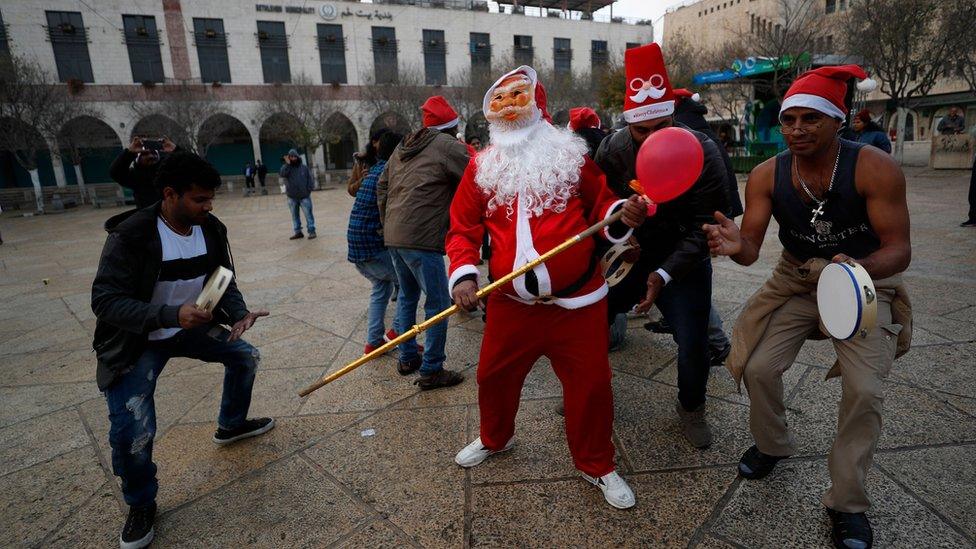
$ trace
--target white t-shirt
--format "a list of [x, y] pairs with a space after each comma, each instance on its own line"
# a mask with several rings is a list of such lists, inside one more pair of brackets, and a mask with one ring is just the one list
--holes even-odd
[[[185, 237], [176, 233], [168, 227], [161, 218], [157, 218], [157, 229], [161, 240], [162, 250], [162, 260], [160, 272], [154, 287], [151, 303], [176, 306], [195, 301], [201, 292], [210, 267], [207, 257], [206, 243], [201, 227], [197, 225], [192, 226], [191, 234]], [[156, 329], [148, 335], [148, 340], [161, 340], [171, 338], [183, 328], [176, 327]]]

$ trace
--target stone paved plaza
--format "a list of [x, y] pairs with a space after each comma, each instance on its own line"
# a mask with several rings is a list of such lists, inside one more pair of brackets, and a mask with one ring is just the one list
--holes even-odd
[[[615, 511], [573, 471], [560, 418], [553, 413], [562, 391], [547, 362], [538, 363], [524, 389], [515, 449], [467, 472], [454, 465], [453, 454], [478, 434], [475, 375], [483, 324], [479, 317], [452, 318], [448, 341], [448, 367], [463, 370], [469, 379], [456, 388], [424, 393], [396, 373], [394, 358], [381, 358], [303, 400], [295, 393], [307, 383], [357, 357], [362, 350], [368, 285], [346, 260], [345, 226], [352, 199], [336, 187], [314, 194], [319, 240], [288, 241], [291, 223], [281, 195], [246, 199], [226, 192], [218, 196], [215, 212], [229, 227], [241, 287], [250, 307], [272, 310], [246, 336], [264, 355], [254, 390], [252, 415], [274, 415], [279, 426], [266, 436], [224, 448], [212, 444], [223, 367], [183, 359], [170, 361], [157, 385], [158, 432], [154, 445], [160, 483], [156, 546], [244, 547], [516, 547], [828, 547], [829, 524], [819, 500], [828, 483], [826, 457], [835, 429], [840, 380], [823, 381], [834, 354], [828, 342], [808, 343], [786, 376], [790, 421], [800, 445], [800, 456], [781, 464], [765, 481], [738, 480], [734, 465], [749, 444], [747, 397], [737, 393], [725, 369], [711, 371], [709, 413], [716, 437], [709, 450], [693, 450], [680, 436], [674, 415], [676, 347], [668, 337], [650, 334], [632, 319], [626, 347], [612, 355], [616, 409], [615, 437], [619, 466], [638, 495], [635, 509]], [[104, 237], [102, 221], [121, 210], [85, 208], [57, 215], [0, 218], [0, 260], [0, 546], [115, 547], [125, 510], [111, 465], [106, 404], [95, 386], [90, 288]], [[915, 348], [896, 362], [886, 386], [884, 430], [869, 481], [877, 547], [972, 547], [976, 539], [976, 229], [961, 229], [969, 172], [915, 171], [908, 173], [914, 257], [907, 279], [915, 306]], [[715, 302], [728, 324], [766, 277], [780, 250], [772, 228], [760, 262], [747, 269], [721, 259], [715, 265]]]

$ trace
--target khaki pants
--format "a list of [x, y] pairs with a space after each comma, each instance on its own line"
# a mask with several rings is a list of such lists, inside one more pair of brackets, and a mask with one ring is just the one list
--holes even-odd
[[[895, 356], [897, 336], [902, 325], [891, 323], [891, 302], [895, 292], [878, 290], [877, 328], [869, 330], [865, 337], [858, 335], [847, 341], [832, 339], [842, 375], [842, 396], [838, 412], [837, 434], [829, 457], [828, 464], [832, 485], [823, 498], [824, 505], [837, 511], [855, 513], [864, 512], [871, 507], [864, 486], [880, 433], [883, 397], [882, 384], [890, 369]], [[796, 453], [795, 443], [786, 422], [782, 375], [792, 364], [805, 340], [819, 330], [819, 318], [815, 293], [794, 296], [772, 314], [767, 330], [746, 364], [744, 378], [750, 399], [750, 429], [760, 452], [775, 456], [786, 456]]]

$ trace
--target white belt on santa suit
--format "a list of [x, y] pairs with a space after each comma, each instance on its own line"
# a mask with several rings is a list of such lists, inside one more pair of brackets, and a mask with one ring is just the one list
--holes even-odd
[[600, 287], [589, 293], [574, 297], [562, 298], [549, 295], [541, 296], [528, 300], [515, 295], [505, 294], [508, 297], [514, 300], [527, 305], [534, 305], [538, 304], [547, 305], [556, 305], [569, 310], [578, 309], [598, 302], [608, 294], [609, 291], [607, 283], [603, 283]]

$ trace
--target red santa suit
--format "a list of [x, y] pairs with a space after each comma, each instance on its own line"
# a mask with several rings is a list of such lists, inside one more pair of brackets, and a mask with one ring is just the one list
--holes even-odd
[[[597, 478], [615, 470], [612, 436], [613, 406], [608, 356], [607, 285], [594, 261], [595, 242], [588, 238], [489, 295], [487, 321], [477, 370], [482, 445], [494, 451], [502, 449], [514, 434], [514, 424], [524, 380], [538, 358], [547, 356], [563, 386], [567, 438], [577, 469]], [[446, 248], [450, 261], [450, 288], [462, 279], [479, 276], [476, 267], [485, 230], [489, 233], [492, 253], [488, 266], [492, 279], [498, 279], [531, 261], [614, 212], [623, 203], [606, 186], [604, 174], [586, 155], [586, 143], [567, 129], [553, 127], [546, 118], [544, 89], [538, 84], [535, 96], [543, 117], [525, 129], [517, 154], [524, 152], [526, 161], [504, 162], [493, 132], [491, 145], [470, 162], [453, 199]], [[614, 242], [624, 241], [631, 232], [621, 223], [604, 230], [604, 236]], [[546, 181], [536, 192], [517, 192], [519, 181]]]

